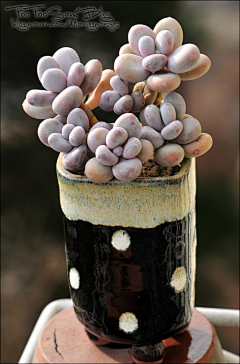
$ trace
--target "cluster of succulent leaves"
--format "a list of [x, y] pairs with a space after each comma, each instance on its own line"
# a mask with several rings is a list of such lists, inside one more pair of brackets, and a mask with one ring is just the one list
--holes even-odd
[[[122, 46], [114, 64], [114, 71], [109, 69], [103, 71], [101, 63], [95, 59], [90, 61], [84, 66], [80, 61], [79, 55], [72, 48], [64, 47], [56, 51], [53, 56], [45, 56], [40, 59], [37, 66], [37, 73], [44, 90], [32, 90], [27, 93], [23, 106], [26, 113], [34, 118], [43, 119], [38, 128], [38, 135], [42, 143], [58, 152], [63, 153], [62, 162], [65, 168], [73, 173], [81, 171], [94, 183], [105, 183], [114, 177], [120, 181], [127, 182], [137, 178], [141, 172], [143, 163], [154, 157], [155, 162], [164, 167], [175, 167], [185, 158], [197, 157], [208, 151], [212, 145], [212, 139], [209, 134], [201, 132], [201, 126], [198, 120], [186, 113], [186, 104], [182, 96], [175, 91], [182, 80], [190, 80], [200, 77], [208, 71], [211, 63], [208, 57], [201, 54], [198, 48], [192, 44], [182, 45], [183, 33], [180, 24], [174, 19], [169, 17], [159, 21], [153, 30], [145, 25], [136, 25], [131, 28], [128, 35], [129, 43]], [[98, 106], [107, 112], [112, 111], [119, 116], [114, 123], [98, 122], [91, 111]]]

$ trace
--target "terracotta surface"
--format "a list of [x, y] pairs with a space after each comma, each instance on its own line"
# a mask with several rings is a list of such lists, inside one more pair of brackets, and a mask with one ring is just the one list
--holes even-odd
[[[109, 344], [116, 347], [97, 346], [90, 340], [84, 328], [77, 319], [72, 307], [62, 311], [53, 317], [45, 327], [40, 335], [35, 354], [33, 359], [33, 363], [133, 363], [131, 356], [131, 347], [125, 348], [116, 348], [117, 344]], [[222, 349], [214, 328], [208, 320], [208, 319], [195, 309], [194, 310], [190, 324], [185, 332], [163, 341], [165, 348], [165, 357], [163, 363], [226, 363], [222, 353]]]

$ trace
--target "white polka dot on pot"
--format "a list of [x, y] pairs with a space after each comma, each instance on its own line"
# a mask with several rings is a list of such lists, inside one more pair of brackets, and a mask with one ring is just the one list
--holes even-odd
[[80, 285], [80, 277], [79, 273], [76, 268], [71, 268], [69, 274], [69, 279], [71, 287], [76, 290], [79, 289]]
[[170, 284], [175, 291], [177, 293], [181, 292], [185, 288], [187, 277], [186, 271], [184, 267], [178, 267], [174, 272], [172, 276]]
[[125, 332], [126, 333], [132, 333], [138, 329], [138, 320], [134, 314], [130, 312], [126, 312], [121, 315], [119, 319], [119, 329]]
[[129, 234], [124, 230], [117, 230], [112, 236], [112, 238], [111, 243], [114, 248], [119, 251], [126, 251], [129, 247], [131, 244], [131, 242]]

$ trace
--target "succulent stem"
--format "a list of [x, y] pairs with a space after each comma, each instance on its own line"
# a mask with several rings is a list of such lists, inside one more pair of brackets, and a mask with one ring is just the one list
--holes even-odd
[[146, 79], [145, 81], [140, 82], [136, 83], [136, 84], [133, 89], [133, 93], [135, 91], [139, 91], [143, 93], [144, 88], [147, 83]]
[[98, 120], [94, 114], [92, 112], [88, 106], [82, 102], [80, 106], [81, 109], [87, 114], [89, 121], [89, 129], [98, 122]]
[[154, 102], [154, 106], [155, 105], [158, 107], [160, 107], [160, 105], [164, 97], [164, 93], [162, 93], [158, 92], [157, 96]]

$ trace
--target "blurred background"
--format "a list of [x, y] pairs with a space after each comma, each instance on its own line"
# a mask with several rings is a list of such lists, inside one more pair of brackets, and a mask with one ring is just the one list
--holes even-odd
[[[10, 1], [1, 1], [2, 49], [1, 150], [2, 184], [2, 282], [1, 286], [2, 302], [2, 363], [13, 363], [18, 361], [33, 328], [43, 308], [52, 300], [69, 297], [67, 282], [62, 217], [60, 209], [55, 168], [57, 153], [46, 147], [39, 141], [36, 133], [40, 120], [34, 119], [25, 114], [21, 105], [29, 89], [41, 88], [36, 71], [37, 62], [43, 55], [51, 55], [60, 47], [69, 46], [77, 51], [83, 64], [96, 57], [102, 62], [103, 69], [112, 68], [120, 47], [127, 42], [128, 29], [135, 24], [145, 24], [152, 28], [162, 18], [171, 16], [181, 24], [184, 34], [183, 43], [195, 43], [201, 52], [209, 56], [212, 62], [211, 70], [199, 80], [183, 81], [177, 90], [186, 100], [187, 112], [199, 120], [203, 131], [212, 135], [214, 142], [212, 149], [205, 155], [197, 159], [197, 232], [198, 242], [197, 253], [196, 306], [231, 308], [239, 308], [238, 208], [239, 142], [239, 1], [143, 1], [139, 2], [105, 1], [40, 1], [48, 7], [59, 5], [63, 12], [72, 12], [78, 7], [94, 6], [110, 13], [119, 26], [113, 33], [106, 28], [91, 31], [81, 28], [34, 28], [24, 31], [11, 27], [10, 19], [17, 19], [15, 11], [5, 11], [6, 7], [25, 3]], [[224, 348], [238, 354], [238, 329], [216, 329]], [[97, 108], [95, 112], [99, 120], [108, 120]], [[40, 4], [32, 0], [29, 5]]]

